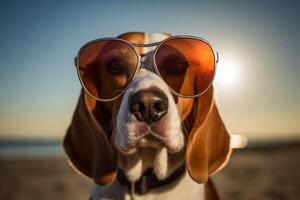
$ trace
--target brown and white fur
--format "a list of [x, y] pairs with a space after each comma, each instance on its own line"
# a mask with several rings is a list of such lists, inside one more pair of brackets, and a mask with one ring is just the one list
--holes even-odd
[[[135, 78], [122, 96], [113, 102], [96, 102], [93, 98], [82, 92], [70, 126], [64, 141], [64, 147], [71, 163], [78, 172], [94, 180], [95, 184], [92, 191], [91, 199], [130, 199], [131, 195], [119, 182], [115, 180], [117, 169], [121, 168], [125, 173], [128, 180], [134, 182], [139, 179], [146, 169], [152, 168], [158, 179], [163, 180], [185, 162], [187, 169], [183, 177], [166, 186], [154, 189], [144, 195], [134, 194], [134, 199], [155, 200], [192, 199], [216, 199], [217, 197], [208, 177], [222, 168], [228, 161], [231, 151], [229, 141], [229, 136], [220, 117], [214, 101], [214, 94], [212, 85], [198, 100], [187, 98], [180, 98], [173, 95], [166, 84], [153, 70], [153, 51], [155, 47], [140, 47], [136, 49], [142, 56], [142, 65]], [[129, 112], [129, 97], [139, 91], [153, 90], [153, 88], [162, 91], [168, 100], [168, 111], [162, 119], [151, 126], [137, 120], [133, 114]], [[119, 37], [130, 42], [147, 44], [162, 41], [172, 35], [164, 33], [151, 33], [131, 32], [120, 35]], [[111, 130], [106, 130], [108, 125]]]

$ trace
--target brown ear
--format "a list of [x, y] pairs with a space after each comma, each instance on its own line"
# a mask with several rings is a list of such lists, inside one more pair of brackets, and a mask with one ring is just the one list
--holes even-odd
[[105, 185], [112, 182], [115, 179], [117, 170], [117, 160], [116, 155], [103, 130], [97, 122], [93, 115], [91, 111], [95, 106], [88, 102], [87, 95], [86, 97], [83, 92], [81, 93], [71, 124], [68, 129], [65, 137], [63, 143], [64, 148], [66, 153], [69, 158], [70, 164], [74, 167], [76, 171], [94, 180], [94, 182], [100, 185]]
[[209, 175], [216, 172], [224, 166], [228, 160], [231, 152], [230, 145], [230, 138], [228, 133], [219, 114], [218, 110], [214, 101], [214, 96], [213, 87], [211, 86], [204, 95], [200, 96], [194, 106], [196, 106], [196, 112], [194, 118], [194, 123], [191, 131], [189, 135], [187, 148], [186, 155], [186, 162], [188, 171], [192, 179], [198, 183], [202, 183], [207, 181]]

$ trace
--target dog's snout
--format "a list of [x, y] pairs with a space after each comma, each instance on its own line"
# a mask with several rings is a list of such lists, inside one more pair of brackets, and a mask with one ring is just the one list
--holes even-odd
[[160, 91], [156, 90], [147, 90], [145, 91], [140, 91], [133, 94], [129, 99], [130, 112], [135, 115], [138, 121], [145, 122], [150, 125], [151, 124], [158, 121], [167, 113], [168, 107], [168, 100], [167, 96]]

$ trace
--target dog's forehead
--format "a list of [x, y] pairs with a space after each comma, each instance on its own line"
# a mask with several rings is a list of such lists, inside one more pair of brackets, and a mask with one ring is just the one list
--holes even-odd
[[[140, 44], [145, 44], [154, 43], [162, 41], [167, 38], [171, 37], [172, 35], [168, 33], [154, 33], [136, 32], [130, 32], [126, 33], [123, 33], [117, 37], [125, 40], [131, 43]], [[151, 47], [136, 47], [137, 52], [141, 55], [147, 54], [148, 53], [152, 51], [157, 47], [155, 46]]]
[[[154, 43], [162, 41], [170, 37], [171, 35], [167, 33], [145, 33], [144, 38], [144, 44]], [[144, 54], [146, 54], [152, 51], [157, 47], [155, 46], [151, 47], [144, 47]]]
[[[135, 32], [127, 32], [129, 33], [124, 33], [118, 36], [118, 37], [127, 41], [134, 44], [147, 44], [159, 42], [164, 40], [172, 36], [171, 34], [167, 33], [155, 33]], [[154, 71], [152, 65], [153, 67], [153, 54], [156, 47], [157, 46], [153, 46], [149, 47], [137, 47], [135, 48], [138, 54], [139, 53], [141, 57], [141, 68], [144, 68], [150, 71]]]

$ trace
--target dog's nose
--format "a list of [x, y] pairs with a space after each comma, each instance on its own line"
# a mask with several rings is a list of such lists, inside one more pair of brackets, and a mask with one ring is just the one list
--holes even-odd
[[139, 121], [148, 123], [149, 125], [160, 120], [167, 112], [168, 108], [168, 100], [167, 96], [160, 91], [156, 90], [147, 90], [145, 91], [140, 91], [133, 94], [129, 99], [130, 112], [135, 115], [135, 116]]

